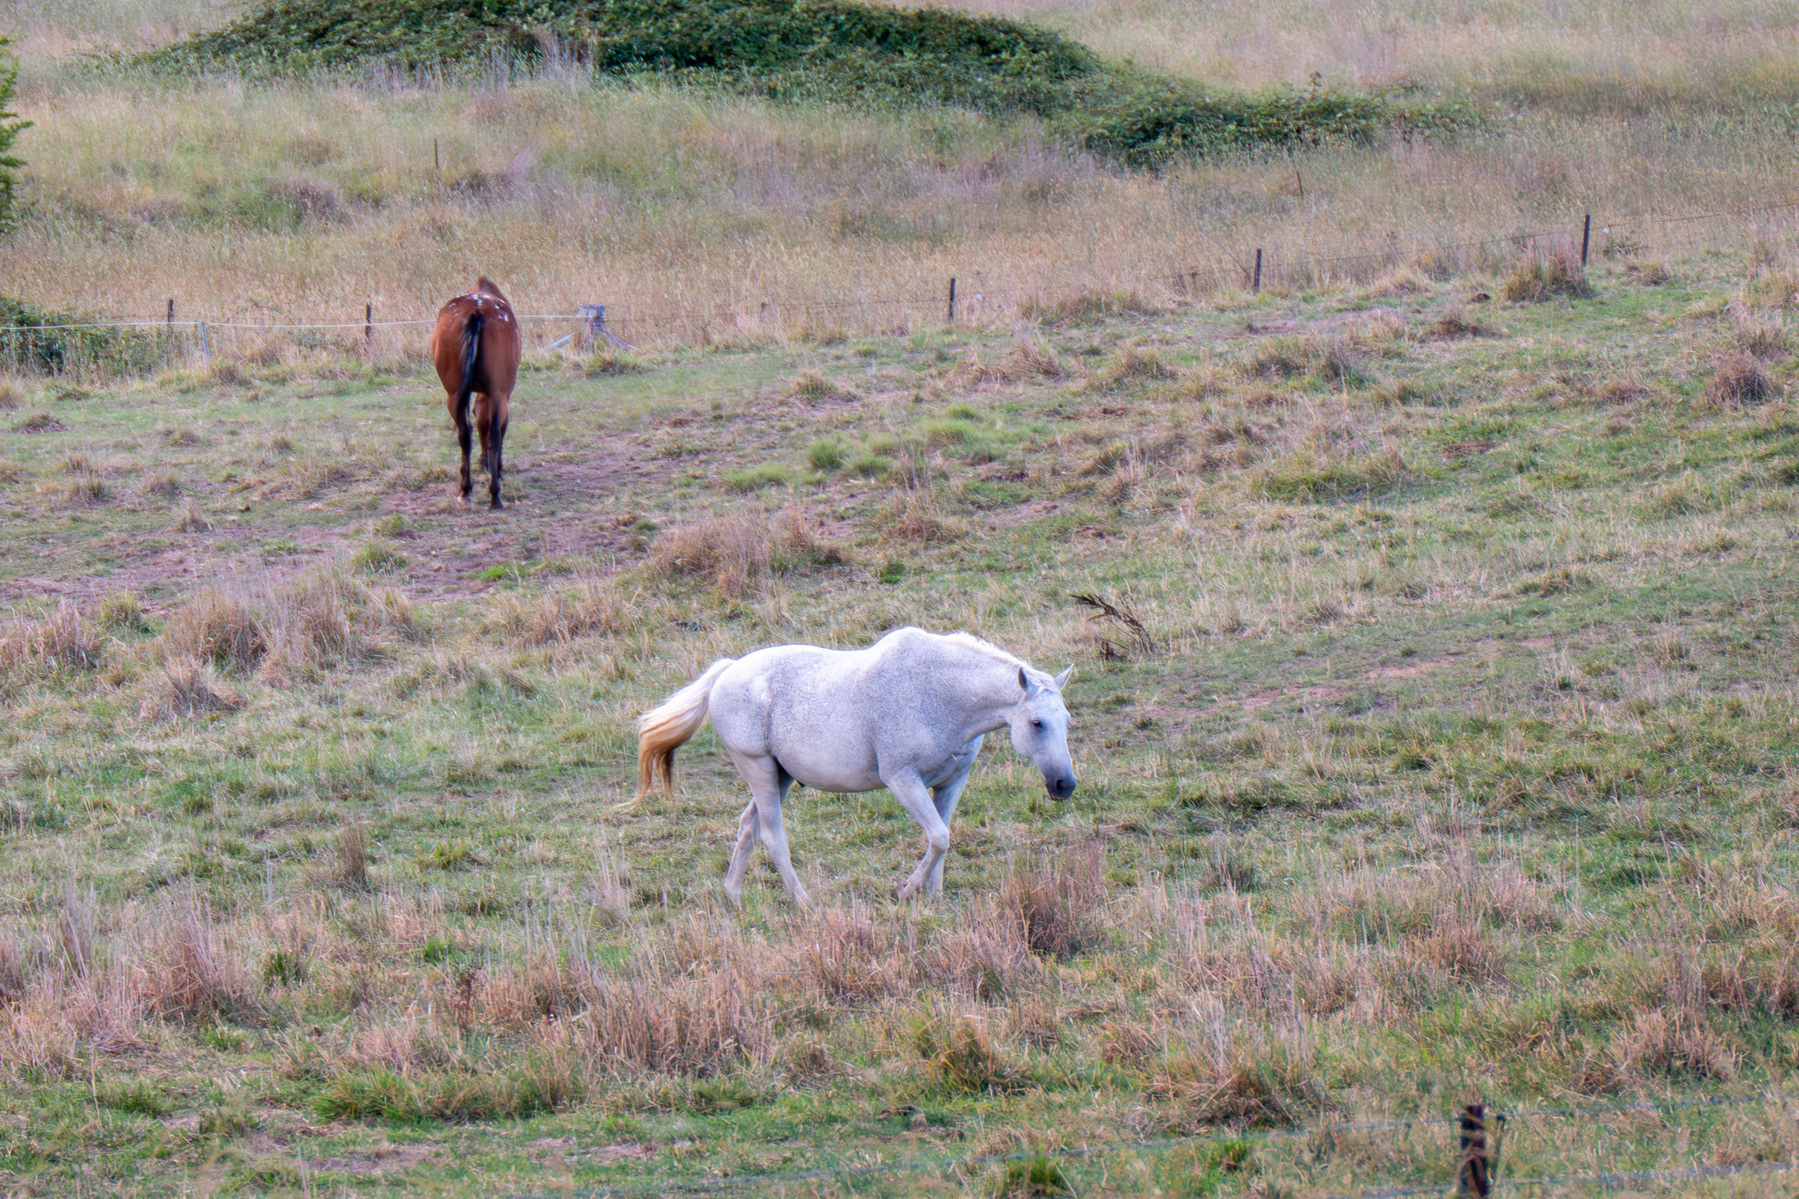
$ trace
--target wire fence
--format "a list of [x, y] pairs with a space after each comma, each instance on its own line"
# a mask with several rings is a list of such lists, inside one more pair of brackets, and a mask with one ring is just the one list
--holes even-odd
[[[617, 298], [570, 313], [519, 314], [530, 347], [587, 349], [751, 342], [787, 337], [911, 334], [948, 325], [988, 327], [1008, 322], [1200, 299], [1231, 291], [1295, 291], [1373, 281], [1405, 267], [1439, 281], [1472, 272], [1501, 272], [1523, 260], [1556, 256], [1585, 265], [1593, 255], [1631, 258], [1748, 243], [1755, 264], [1773, 261], [1776, 247], [1799, 234], [1799, 197], [1695, 213], [1570, 217], [1565, 227], [1496, 233], [1481, 238], [1402, 238], [1397, 228], [1376, 235], [1378, 247], [1348, 254], [1318, 254], [1280, 241], [1232, 249], [1218, 244], [1211, 261], [1125, 263], [1105, 290], [1008, 272], [976, 270], [952, 279], [936, 294], [797, 296], [774, 293], [765, 299], [673, 308], [640, 307]], [[0, 324], [0, 370], [52, 377], [122, 376], [226, 361], [248, 365], [278, 365], [293, 351], [390, 364], [418, 360], [426, 353], [429, 313], [377, 318], [371, 302], [360, 320], [264, 321], [177, 316], [174, 298], [162, 318]]]
[[[1433, 1146], [1422, 1172], [1443, 1174], [1443, 1180], [1396, 1187], [1367, 1186], [1347, 1191], [1317, 1190], [1318, 1199], [1395, 1199], [1423, 1195], [1489, 1195], [1504, 1192], [1527, 1194], [1565, 1187], [1676, 1186], [1703, 1180], [1799, 1172], [1799, 1160], [1760, 1160], [1728, 1164], [1685, 1163], [1656, 1169], [1577, 1172], [1512, 1177], [1504, 1172], [1504, 1155], [1534, 1122], [1554, 1120], [1596, 1121], [1629, 1114], [1664, 1115], [1681, 1110], [1793, 1104], [1799, 1094], [1765, 1092], [1734, 1096], [1720, 1095], [1628, 1103], [1529, 1109], [1487, 1117], [1492, 1125], [1504, 1125], [1504, 1139], [1493, 1142], [1491, 1163], [1495, 1170], [1472, 1183], [1460, 1168], [1467, 1159], [1463, 1148], [1452, 1141], [1467, 1128], [1459, 1113], [1448, 1119], [1427, 1117], [1163, 1137], [964, 1156], [837, 1164], [793, 1171], [667, 1179], [579, 1190], [561, 1186], [554, 1193], [596, 1199], [644, 1195], [707, 1194], [833, 1182], [845, 1184], [903, 1175], [932, 1175], [971, 1184], [985, 1169], [1039, 1161], [1071, 1164], [1129, 1153], [1155, 1154], [1177, 1149], [1308, 1140], [1324, 1147], [1345, 1137], [1389, 1134], [1442, 1133], [1443, 1145]], [[543, 1193], [522, 1192], [510, 1199], [544, 1199]]]

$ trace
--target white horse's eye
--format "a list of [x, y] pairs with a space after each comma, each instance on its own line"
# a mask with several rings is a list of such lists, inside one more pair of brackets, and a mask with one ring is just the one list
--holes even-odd
[[1043, 722], [1039, 719], [1033, 718], [1031, 722], [1032, 726], [1039, 729], [1043, 727]]

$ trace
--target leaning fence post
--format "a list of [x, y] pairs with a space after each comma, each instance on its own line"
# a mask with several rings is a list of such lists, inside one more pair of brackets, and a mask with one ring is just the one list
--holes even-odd
[[1581, 265], [1584, 271], [1588, 263], [1591, 225], [1591, 216], [1588, 212], [1584, 218], [1581, 248]]
[[1464, 1107], [1460, 1119], [1459, 1155], [1456, 1194], [1459, 1198], [1487, 1199], [1490, 1193], [1491, 1178], [1483, 1104], [1472, 1104]]
[[1257, 247], [1255, 255], [1252, 284], [1252, 293], [1259, 294], [1261, 284], [1263, 253], [1262, 248]]

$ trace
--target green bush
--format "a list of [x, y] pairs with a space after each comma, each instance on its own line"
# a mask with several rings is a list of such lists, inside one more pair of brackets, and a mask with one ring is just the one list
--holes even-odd
[[149, 64], [183, 71], [225, 67], [252, 73], [299, 74], [384, 63], [410, 69], [485, 64], [496, 53], [529, 71], [542, 56], [544, 34], [560, 38], [601, 73], [670, 75], [690, 84], [778, 99], [839, 102], [878, 107], [953, 106], [997, 116], [1026, 114], [1045, 119], [1054, 135], [1135, 166], [1153, 167], [1171, 159], [1261, 145], [1316, 144], [1329, 139], [1369, 140], [1385, 128], [1424, 131], [1457, 128], [1471, 119], [1465, 106], [1408, 100], [1393, 92], [1349, 93], [1313, 87], [1246, 94], [1218, 90], [1130, 65], [1106, 62], [1084, 45], [1025, 22], [935, 8], [907, 9], [844, 0], [590, 0], [399, 0], [379, 5], [343, 0], [269, 0], [234, 24], [146, 56]]
[[[46, 326], [89, 325], [94, 318], [76, 314], [43, 309], [0, 295], [0, 362], [10, 369], [52, 375], [64, 375], [83, 368], [92, 368], [111, 375], [144, 374], [162, 362], [155, 337], [129, 328], [42, 328]], [[4, 136], [0, 136], [0, 211], [4, 210], [8, 194], [5, 178]]]

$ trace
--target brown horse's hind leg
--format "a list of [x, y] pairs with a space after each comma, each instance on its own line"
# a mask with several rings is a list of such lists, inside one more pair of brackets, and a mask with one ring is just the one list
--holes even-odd
[[463, 419], [458, 422], [457, 434], [461, 453], [460, 504], [469, 505], [472, 491], [471, 462], [471, 454], [473, 439], [473, 428], [467, 420]]
[[489, 475], [490, 508], [497, 510], [505, 507], [501, 497], [501, 485], [503, 470], [503, 444], [505, 432], [505, 424], [496, 422], [490, 429], [484, 454]]

